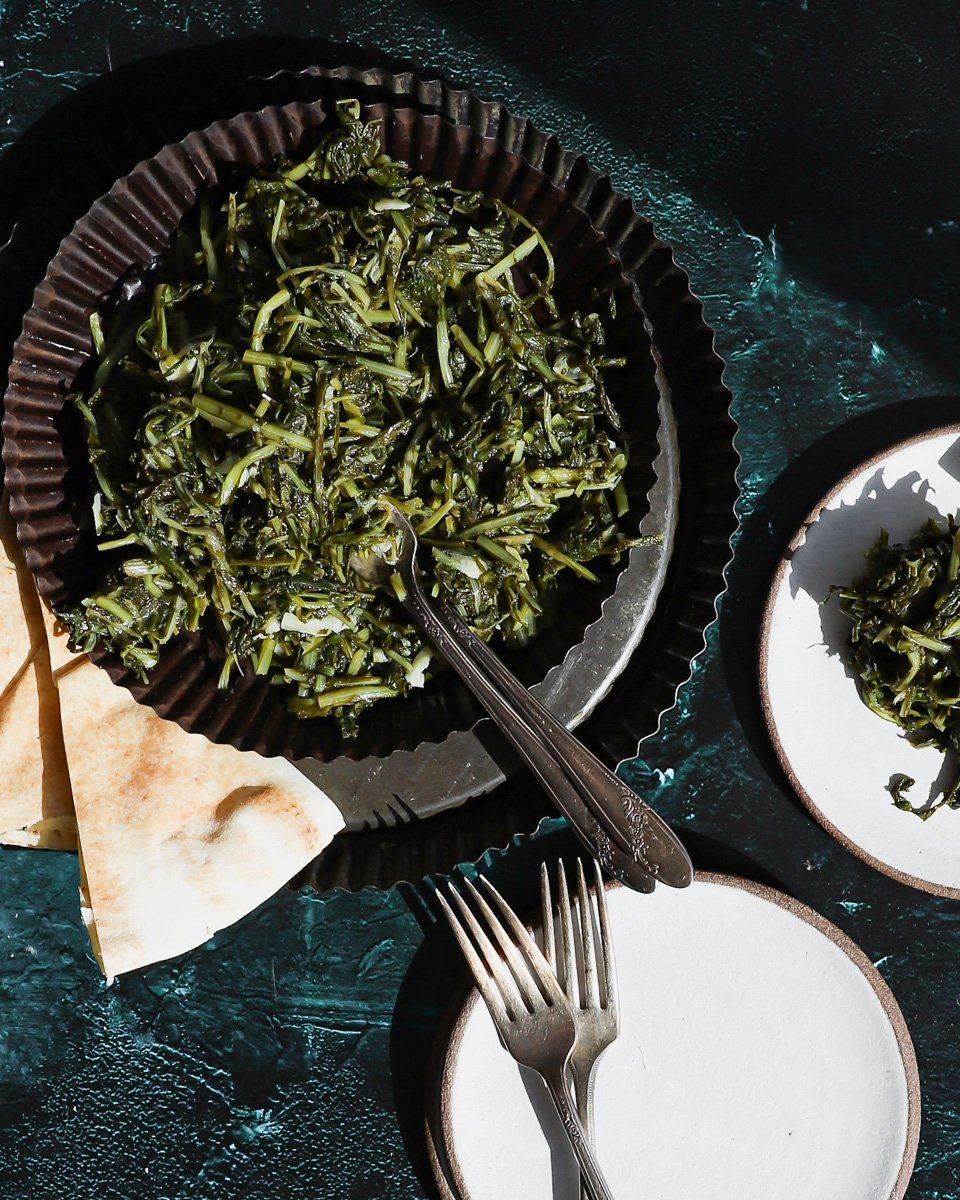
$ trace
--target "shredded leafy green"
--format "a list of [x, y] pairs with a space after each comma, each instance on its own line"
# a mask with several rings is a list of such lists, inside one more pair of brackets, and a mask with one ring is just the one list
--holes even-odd
[[[956, 519], [950, 518], [945, 530], [931, 519], [907, 544], [891, 546], [885, 530], [866, 556], [866, 575], [852, 587], [831, 589], [839, 596], [841, 609], [853, 622], [846, 661], [858, 677], [861, 697], [871, 710], [901, 728], [914, 746], [934, 746], [960, 755], [960, 530]], [[895, 807], [927, 819], [941, 807], [960, 808], [960, 778], [933, 803], [916, 807], [905, 797], [915, 780], [900, 774], [891, 780], [890, 791]]]
[[596, 581], [589, 560], [617, 557], [633, 543], [617, 524], [626, 511], [626, 453], [603, 373], [623, 362], [604, 356], [604, 328], [598, 313], [561, 313], [553, 294], [554, 260], [541, 234], [505, 204], [421, 178], [381, 152], [378, 124], [361, 122], [355, 101], [338, 107], [338, 123], [303, 161], [287, 160], [243, 180], [225, 196], [206, 194], [155, 267], [143, 295], [93, 315], [95, 363], [88, 385], [70, 398], [83, 416], [96, 490], [92, 508], [104, 566], [98, 590], [62, 616], [76, 650], [106, 645], [143, 677], [156, 664], [162, 646], [182, 631], [215, 626], [226, 652], [220, 686], [237, 670], [251, 670], [291, 689], [290, 706], [300, 716], [334, 715], [349, 736], [363, 707], [424, 684], [431, 653], [395, 604], [353, 575], [350, 556], [394, 549], [381, 501], [387, 498], [410, 518], [420, 538], [429, 587], [458, 609], [480, 635], [523, 644], [541, 628], [554, 581], [562, 570]]

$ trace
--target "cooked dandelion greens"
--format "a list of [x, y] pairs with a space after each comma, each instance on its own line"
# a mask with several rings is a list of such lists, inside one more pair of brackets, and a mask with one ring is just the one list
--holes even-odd
[[563, 570], [594, 581], [590, 560], [617, 557], [633, 544], [617, 524], [626, 507], [626, 453], [603, 373], [622, 363], [604, 354], [604, 329], [598, 313], [561, 312], [553, 294], [554, 260], [541, 234], [503, 203], [422, 179], [381, 152], [378, 125], [361, 121], [356, 103], [343, 102], [335, 125], [307, 157], [252, 175], [223, 197], [205, 196], [152, 271], [142, 295], [92, 317], [96, 364], [87, 387], [71, 398], [83, 417], [96, 490], [92, 509], [105, 567], [97, 591], [63, 616], [75, 649], [109, 646], [141, 677], [157, 662], [161, 647], [182, 631], [214, 626], [225, 650], [221, 687], [238, 671], [250, 671], [291, 688], [290, 708], [300, 716], [334, 715], [349, 736], [363, 707], [423, 685], [431, 654], [395, 602], [354, 577], [350, 556], [392, 551], [395, 536], [381, 502], [389, 498], [417, 528], [431, 591], [453, 604], [481, 636], [522, 644], [539, 631], [556, 577]]
[[[885, 530], [866, 556], [866, 573], [853, 587], [832, 589], [840, 598], [840, 608], [853, 621], [846, 660], [858, 677], [861, 698], [873, 712], [900, 727], [914, 746], [933, 746], [960, 756], [960, 531], [956, 519], [950, 518], [945, 529], [931, 520], [905, 545], [891, 545]], [[889, 786], [895, 806], [926, 819], [941, 807], [960, 808], [960, 778], [931, 804], [913, 806], [905, 794], [915, 783], [908, 775], [897, 775]]]

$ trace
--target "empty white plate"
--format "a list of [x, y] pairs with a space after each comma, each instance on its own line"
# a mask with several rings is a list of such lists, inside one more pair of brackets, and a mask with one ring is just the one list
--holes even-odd
[[[649, 896], [612, 886], [607, 894], [620, 983], [621, 1036], [600, 1061], [594, 1090], [597, 1153], [614, 1196], [634, 1200], [895, 1200], [903, 1195], [914, 1163], [919, 1129], [919, 1083], [912, 1045], [897, 1004], [873, 965], [845, 935], [808, 908], [768, 888], [724, 876], [700, 875], [688, 890], [658, 888]], [[501, 1047], [487, 1009], [473, 992], [456, 1020], [443, 1060], [437, 1112], [430, 1130], [435, 1170], [443, 1195], [461, 1200], [578, 1200], [578, 1174], [538, 1078], [522, 1070]]]
[[906, 542], [931, 517], [943, 525], [945, 516], [960, 512], [960, 426], [950, 426], [911, 439], [868, 461], [845, 478], [817, 507], [793, 539], [772, 585], [761, 639], [760, 682], [763, 705], [774, 747], [791, 783], [816, 818], [849, 849], [871, 865], [901, 881], [928, 891], [960, 898], [960, 811], [942, 808], [925, 821], [895, 807], [888, 789], [895, 775], [909, 775], [917, 781], [907, 796], [915, 807], [940, 794], [958, 767], [935, 748], [916, 749], [895, 726], [872, 713], [860, 700], [855, 679], [845, 666], [841, 653], [851, 629], [835, 598], [824, 604], [832, 584], [851, 585], [865, 573], [864, 555], [885, 528], [892, 543]]

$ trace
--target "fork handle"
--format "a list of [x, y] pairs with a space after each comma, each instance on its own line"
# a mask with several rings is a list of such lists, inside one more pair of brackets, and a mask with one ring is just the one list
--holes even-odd
[[[586, 1068], [578, 1069], [573, 1059], [567, 1066], [578, 1116], [592, 1150], [596, 1147], [593, 1117], [593, 1079], [598, 1058], [594, 1058]], [[589, 1192], [581, 1179], [581, 1200], [589, 1200]]]
[[556, 1075], [543, 1075], [545, 1082], [580, 1168], [582, 1183], [586, 1188], [590, 1200], [613, 1200], [612, 1194], [603, 1176], [587, 1138], [586, 1133], [576, 1109], [571, 1105], [562, 1070]]
[[655, 879], [681, 887], [690, 882], [693, 873], [686, 851], [665, 822], [594, 756], [517, 680], [456, 613], [444, 605], [429, 602], [414, 572], [404, 572], [405, 607], [472, 691], [569, 821], [589, 850], [612, 876], [636, 890], [651, 892]]
[[476, 663], [493, 681], [523, 720], [538, 734], [546, 752], [554, 757], [590, 808], [598, 810], [598, 819], [613, 839], [619, 841], [657, 881], [676, 887], [688, 886], [693, 877], [692, 863], [683, 845], [666, 822], [623, 781], [584, 746], [582, 742], [513, 675], [498, 656], [469, 627], [456, 611], [438, 602], [439, 614]]
[[466, 637], [450, 624], [452, 613], [444, 607], [431, 604], [424, 595], [416, 578], [404, 577], [407, 590], [403, 603], [449, 664], [461, 677], [495, 722], [543, 788], [567, 818], [590, 854], [597, 859], [610, 875], [636, 890], [649, 893], [656, 884], [646, 861], [634, 854], [618, 829], [611, 830], [600, 814], [575, 785], [556, 756], [544, 742], [540, 734], [523, 719], [523, 714], [475, 657], [476, 647], [484, 644], [465, 625]]

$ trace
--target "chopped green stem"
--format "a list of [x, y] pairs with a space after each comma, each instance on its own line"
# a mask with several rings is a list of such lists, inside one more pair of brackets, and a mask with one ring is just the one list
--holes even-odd
[[220, 427], [228, 431], [239, 432], [248, 431], [260, 435], [267, 440], [283, 444], [306, 453], [314, 451], [314, 444], [311, 439], [272, 423], [260, 421], [250, 414], [223, 402], [198, 393], [193, 396], [192, 404], [202, 416], [215, 419], [220, 423]]
[[[849, 643], [844, 657], [858, 680], [861, 699], [875, 714], [898, 726], [915, 746], [935, 746], [954, 755], [960, 750], [960, 589], [957, 584], [960, 535], [956, 519], [951, 517], [945, 530], [930, 520], [904, 545], [891, 546], [885, 531], [866, 555], [866, 574], [852, 586], [831, 588], [830, 596], [838, 596], [840, 609], [851, 621]], [[908, 776], [896, 776], [889, 786], [896, 807], [926, 820], [942, 808], [960, 808], [960, 775], [935, 801], [916, 807], [903, 795], [914, 783]]]

